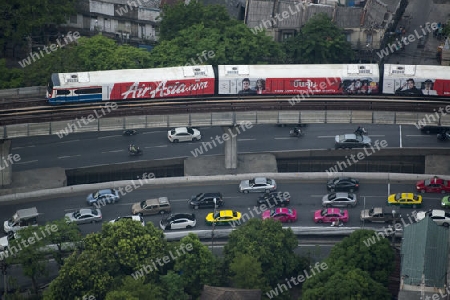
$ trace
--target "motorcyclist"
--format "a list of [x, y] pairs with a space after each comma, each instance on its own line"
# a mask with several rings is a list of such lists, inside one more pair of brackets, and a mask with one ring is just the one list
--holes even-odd
[[129, 149], [129, 151], [133, 153], [137, 153], [138, 152], [138, 148], [133, 144], [130, 144]]
[[300, 129], [299, 131], [298, 127], [294, 127], [294, 134], [296, 135], [300, 135]]

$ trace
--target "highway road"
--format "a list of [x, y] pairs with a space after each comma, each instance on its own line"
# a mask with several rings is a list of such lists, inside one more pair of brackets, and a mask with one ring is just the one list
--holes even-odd
[[[238, 192], [238, 182], [203, 185], [191, 185], [176, 186], [172, 188], [152, 186], [143, 186], [128, 193], [117, 204], [110, 204], [101, 208], [103, 216], [103, 224], [119, 216], [131, 214], [131, 204], [150, 198], [162, 196], [167, 196], [172, 206], [172, 213], [192, 212], [196, 214], [198, 223], [196, 229], [200, 230], [211, 229], [204, 221], [207, 214], [214, 210], [205, 208], [196, 210], [189, 208], [187, 201], [193, 195], [203, 192], [211, 192], [220, 191], [224, 197], [224, 205], [221, 209], [230, 209], [238, 211], [251, 217], [260, 218], [261, 214], [254, 210], [259, 193], [242, 194]], [[325, 182], [313, 181], [304, 182], [286, 181], [277, 182], [279, 191], [288, 191], [291, 196], [291, 203], [290, 207], [296, 209], [298, 213], [298, 221], [290, 226], [315, 226], [326, 227], [330, 224], [314, 224], [313, 219], [314, 211], [321, 209], [321, 199], [327, 192]], [[36, 199], [29, 203], [17, 202], [1, 203], [0, 220], [8, 220], [17, 209], [35, 206], [41, 214], [39, 224], [64, 217], [65, 213], [87, 206], [86, 199], [87, 194], [72, 194], [68, 196], [54, 196], [54, 198]], [[362, 180], [360, 184], [361, 188], [357, 193], [359, 201], [356, 207], [349, 209], [350, 220], [345, 226], [355, 227], [362, 226], [359, 219], [360, 212], [364, 207], [368, 208], [386, 205], [387, 196], [391, 193], [408, 192], [415, 192], [415, 183], [394, 183], [366, 181]], [[423, 209], [439, 208], [442, 194], [424, 194]], [[78, 225], [84, 234], [100, 231], [102, 223]], [[155, 226], [159, 226], [162, 215], [144, 216], [146, 222], [152, 222]], [[406, 224], [411, 223], [408, 217], [414, 209], [410, 208], [402, 208], [400, 211]], [[366, 223], [365, 226], [376, 227], [387, 226], [384, 224], [378, 224]]]
[[[105, 164], [128, 162], [138, 160], [150, 160], [180, 157], [192, 157], [196, 149], [202, 146], [202, 142], [211, 142], [217, 135], [222, 136], [223, 132], [220, 127], [200, 127], [203, 139], [199, 142], [171, 144], [167, 138], [167, 129], [140, 129], [138, 135], [130, 137], [124, 137], [118, 131], [103, 132], [73, 133], [60, 139], [57, 135], [49, 136], [40, 136], [12, 139], [12, 154], [19, 154], [21, 159], [13, 165], [14, 171], [21, 171], [39, 168], [57, 167], [74, 168]], [[305, 128], [305, 136], [300, 138], [289, 138], [289, 127], [279, 127], [271, 125], [256, 125], [238, 134], [238, 153], [250, 153], [307, 149], [334, 149], [334, 138], [336, 134], [352, 133], [358, 125], [362, 125], [368, 130], [373, 142], [377, 140], [386, 140], [388, 148], [427, 147], [450, 147], [450, 143], [439, 142], [435, 135], [424, 135], [413, 125], [339, 124], [311, 124]], [[127, 150], [129, 143], [134, 143], [145, 151], [142, 157], [129, 157]], [[215, 155], [224, 153], [224, 147], [216, 142], [217, 147], [204, 151], [202, 155]]]

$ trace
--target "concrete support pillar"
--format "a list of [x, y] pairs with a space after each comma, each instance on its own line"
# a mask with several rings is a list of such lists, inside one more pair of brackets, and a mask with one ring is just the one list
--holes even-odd
[[239, 129], [236, 127], [221, 127], [224, 132], [224, 133], [222, 137], [225, 142], [224, 146], [225, 166], [226, 169], [236, 169], [237, 167], [237, 137], [239, 133]]
[[10, 185], [12, 182], [12, 165], [14, 162], [11, 155], [10, 154], [11, 144], [11, 140], [1, 139], [0, 140], [0, 187], [4, 187]]

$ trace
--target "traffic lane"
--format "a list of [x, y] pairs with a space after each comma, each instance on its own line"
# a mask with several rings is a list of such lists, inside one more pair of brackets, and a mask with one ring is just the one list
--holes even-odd
[[[206, 214], [212, 212], [214, 208], [194, 210], [187, 205], [190, 197], [199, 193], [220, 191], [224, 196], [225, 205], [220, 209], [231, 209], [247, 214], [246, 218], [253, 217], [261, 217], [261, 210], [255, 209], [257, 199], [261, 194], [257, 193], [243, 194], [238, 192], [238, 182], [228, 184], [201, 186], [191, 186], [174, 189], [155, 187], [142, 187], [127, 194], [116, 204], [107, 205], [101, 208], [104, 222], [108, 221], [120, 216], [131, 214], [131, 204], [150, 198], [162, 196], [167, 196], [172, 204], [172, 213], [191, 212], [196, 214], [198, 221], [197, 229], [207, 229], [212, 227], [204, 225]], [[298, 213], [299, 221], [291, 226], [317, 226], [313, 221], [314, 211], [321, 209], [321, 198], [327, 193], [325, 183], [314, 182], [306, 183], [278, 182], [279, 191], [288, 191], [292, 197], [290, 208], [295, 208]], [[61, 197], [41, 202], [36, 202], [25, 204], [17, 204], [3, 205], [0, 215], [6, 221], [18, 209], [36, 206], [41, 214], [40, 223], [62, 218], [67, 213], [83, 207], [88, 207], [85, 201], [87, 193], [79, 193], [68, 197]], [[357, 207], [349, 209], [350, 221], [346, 226], [359, 226], [359, 217], [361, 209], [386, 205], [388, 190], [387, 184], [378, 183], [374, 184], [364, 183], [357, 194], [359, 201]], [[424, 204], [421, 210], [425, 210], [433, 208], [439, 208], [441, 196], [437, 194], [424, 194]], [[413, 191], [414, 184], [390, 184], [391, 193]], [[84, 234], [100, 230], [102, 224], [79, 225]], [[158, 226], [162, 216], [157, 215], [153, 216], [144, 216], [145, 222], [151, 222]], [[402, 208], [400, 212], [411, 213], [414, 209]]]

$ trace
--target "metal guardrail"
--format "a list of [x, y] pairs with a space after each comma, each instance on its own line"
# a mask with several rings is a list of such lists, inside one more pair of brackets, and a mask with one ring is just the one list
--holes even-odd
[[6, 89], [0, 90], [0, 98], [5, 97], [26, 96], [40, 96], [44, 95], [45, 96], [46, 91], [46, 87], [44, 86], [35, 86], [31, 87], [20, 88], [10, 89]]
[[[377, 111], [281, 111], [254, 111], [199, 113], [168, 115], [153, 115], [131, 116], [109, 118], [105, 115], [97, 119], [93, 113], [92, 118], [81, 120], [20, 124], [0, 126], [0, 138], [13, 138], [56, 134], [62, 138], [73, 133], [108, 131], [113, 131], [129, 129], [163, 128], [183, 126], [233, 126], [248, 122], [253, 125], [262, 124], [296, 124], [300, 123], [311, 124], [317, 123], [348, 124], [382, 124], [417, 125], [419, 121], [429, 122], [430, 114], [424, 113]], [[450, 115], [443, 115], [440, 120], [442, 125], [450, 125]]]

